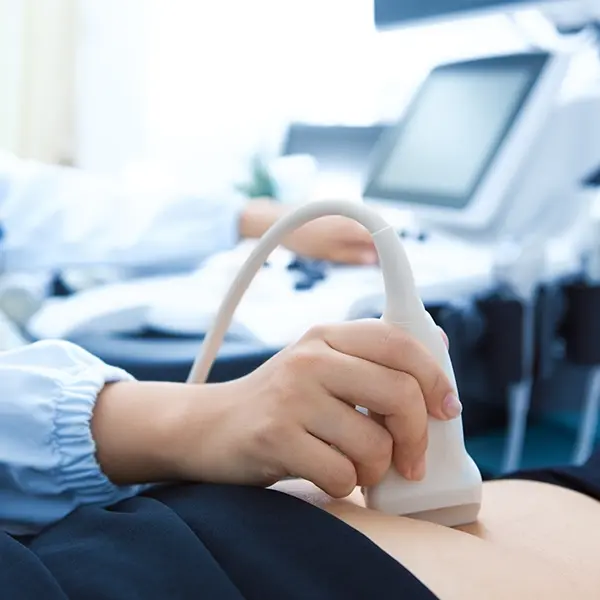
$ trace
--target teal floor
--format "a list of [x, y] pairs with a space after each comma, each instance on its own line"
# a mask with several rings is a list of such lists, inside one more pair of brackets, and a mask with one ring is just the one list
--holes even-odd
[[[570, 464], [574, 450], [577, 432], [579, 414], [567, 413], [561, 413], [536, 421], [528, 427], [521, 468], [527, 469]], [[492, 432], [466, 440], [467, 449], [482, 471], [492, 474], [499, 474], [501, 466], [505, 443], [505, 429], [497, 432]], [[596, 440], [600, 445], [600, 428], [597, 433]]]

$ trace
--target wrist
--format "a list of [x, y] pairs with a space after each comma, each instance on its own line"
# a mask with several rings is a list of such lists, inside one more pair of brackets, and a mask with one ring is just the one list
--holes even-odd
[[193, 397], [193, 385], [156, 382], [120, 382], [107, 385], [99, 394], [92, 417], [91, 428], [96, 448], [96, 456], [102, 470], [115, 485], [127, 485], [179, 480], [178, 457], [175, 450], [178, 446], [178, 439], [185, 429]]
[[176, 415], [169, 426], [167, 435], [171, 441], [161, 459], [171, 476], [171, 480], [215, 482], [228, 481], [228, 474], [235, 469], [236, 457], [236, 428], [232, 426], [231, 414], [236, 414], [235, 406], [239, 393], [235, 381], [215, 384], [185, 384], [186, 389], [181, 398], [181, 403]]

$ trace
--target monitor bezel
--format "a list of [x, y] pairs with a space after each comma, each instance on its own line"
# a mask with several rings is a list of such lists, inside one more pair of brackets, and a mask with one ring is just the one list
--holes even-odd
[[568, 7], [573, 4], [574, 0], [515, 0], [505, 1], [499, 0], [492, 5], [457, 8], [452, 7], [441, 12], [407, 16], [398, 16], [397, 12], [392, 13], [387, 5], [382, 11], [381, 4], [375, 0], [373, 14], [374, 25], [377, 31], [384, 32], [392, 30], [400, 30], [417, 26], [425, 26], [443, 22], [469, 19], [491, 15], [515, 13], [534, 9], [542, 12], [559, 8]]
[[[527, 153], [555, 104], [568, 64], [568, 57], [559, 53], [536, 51], [489, 56], [441, 65], [433, 69], [417, 91], [401, 119], [381, 140], [373, 153], [363, 192], [364, 200], [388, 208], [393, 207], [412, 210], [418, 217], [471, 228], [485, 226], [493, 217], [520, 167], [525, 161]], [[441, 72], [462, 72], [469, 73], [486, 69], [502, 69], [524, 65], [531, 70], [532, 76], [499, 141], [483, 165], [471, 190], [456, 204], [457, 196], [428, 193], [418, 193], [412, 190], [397, 190], [382, 189], [378, 182], [379, 177], [420, 100], [435, 75]]]

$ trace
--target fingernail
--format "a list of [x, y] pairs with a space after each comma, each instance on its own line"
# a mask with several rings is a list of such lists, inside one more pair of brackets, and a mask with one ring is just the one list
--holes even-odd
[[425, 475], [426, 471], [426, 459], [424, 455], [418, 459], [418, 460], [413, 466], [409, 474], [409, 479], [415, 481], [419, 481], [423, 479]]
[[442, 336], [442, 337], [447, 349], [449, 350], [449, 339], [447, 335], [444, 330], [440, 327], [438, 327]]
[[443, 411], [447, 418], [452, 419], [457, 417], [461, 415], [462, 411], [462, 405], [458, 398], [455, 394], [451, 393], [445, 399], [443, 405]]

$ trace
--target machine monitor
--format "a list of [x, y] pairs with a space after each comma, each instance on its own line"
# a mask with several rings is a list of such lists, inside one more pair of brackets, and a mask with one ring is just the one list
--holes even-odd
[[554, 106], [568, 65], [566, 58], [545, 51], [482, 58], [439, 66], [432, 71], [418, 90], [398, 124], [383, 136], [374, 152], [363, 195], [366, 200], [410, 209], [420, 216], [463, 227], [484, 228], [493, 217], [506, 196], [508, 188], [522, 166]]
[[386, 125], [353, 126], [304, 124], [306, 123], [294, 123], [289, 127], [283, 147], [282, 155], [309, 154], [316, 160], [318, 167], [318, 188], [326, 194], [343, 195], [349, 193], [354, 196], [359, 196], [363, 188], [371, 154], [386, 129]]
[[530, 8], [560, 8], [574, 4], [573, 0], [548, 0], [542, 1], [518, 0], [375, 0], [374, 5], [375, 24], [378, 29], [394, 28], [426, 22], [433, 20], [452, 19], [493, 11], [512, 11]]

